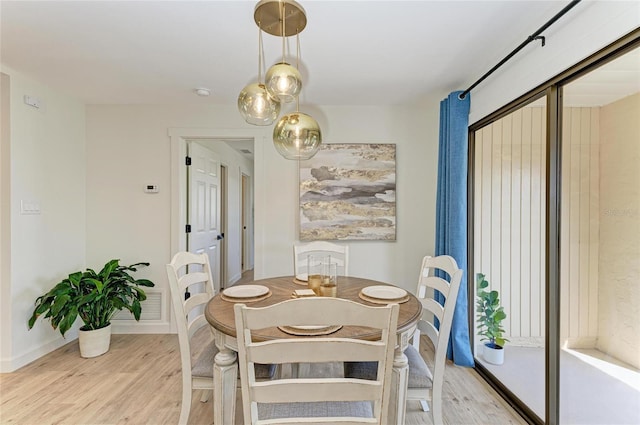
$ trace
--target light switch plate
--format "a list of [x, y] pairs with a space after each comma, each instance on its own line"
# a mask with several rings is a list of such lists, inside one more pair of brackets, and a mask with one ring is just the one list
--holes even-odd
[[24, 103], [28, 105], [40, 109], [42, 105], [42, 101], [38, 98], [34, 97], [35, 96], [24, 95]]
[[40, 214], [41, 210], [40, 209], [40, 205], [38, 202], [21, 200], [21, 214], [27, 215], [30, 214]]

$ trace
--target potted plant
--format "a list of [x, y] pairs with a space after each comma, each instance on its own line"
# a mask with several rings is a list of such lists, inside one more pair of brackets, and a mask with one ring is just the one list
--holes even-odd
[[487, 362], [498, 365], [502, 364], [504, 360], [504, 345], [507, 339], [503, 338], [504, 329], [500, 323], [507, 317], [503, 307], [500, 304], [499, 295], [497, 290], [486, 290], [489, 286], [489, 282], [485, 279], [485, 275], [481, 273], [477, 273], [476, 278], [477, 295], [476, 308], [479, 333], [482, 337], [481, 340], [486, 341], [484, 344], [483, 357]]
[[127, 266], [120, 265], [116, 258], [106, 263], [100, 272], [89, 269], [72, 273], [53, 287], [50, 291], [36, 299], [34, 312], [28, 322], [29, 330], [33, 327], [38, 317], [44, 314], [45, 319], [50, 319], [52, 327], [59, 330], [63, 337], [72, 326], [79, 315], [84, 324], [79, 330], [79, 341], [81, 356], [86, 358], [98, 356], [108, 351], [111, 333], [111, 320], [116, 311], [126, 309], [132, 313], [135, 319], [139, 320], [141, 312], [141, 301], [146, 300], [146, 293], [139, 287], [153, 287], [154, 283], [146, 279], [134, 279], [130, 273], [135, 272], [141, 267], [150, 265], [147, 263], [138, 263]]

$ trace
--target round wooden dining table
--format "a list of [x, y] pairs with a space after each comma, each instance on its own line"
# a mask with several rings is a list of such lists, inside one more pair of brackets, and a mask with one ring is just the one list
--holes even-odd
[[[232, 425], [235, 420], [237, 378], [238, 374], [236, 333], [233, 301], [219, 293], [210, 300], [206, 307], [205, 316], [212, 328], [219, 353], [215, 356], [214, 369], [214, 425]], [[422, 305], [414, 295], [408, 292], [408, 300], [400, 304], [397, 331], [397, 340], [393, 365], [391, 398], [388, 423], [400, 425], [404, 423], [408, 377], [408, 362], [404, 351], [416, 329], [416, 325], [422, 314]], [[237, 301], [252, 307], [268, 306], [291, 298], [295, 289], [305, 289], [306, 285], [296, 280], [294, 276], [284, 276], [257, 280], [246, 284], [261, 285], [269, 288], [270, 293], [268, 297], [254, 301], [241, 299]], [[337, 297], [354, 301], [367, 305], [377, 305], [359, 297], [361, 289], [375, 285], [391, 285], [370, 279], [339, 276], [338, 281]], [[345, 326], [331, 336], [363, 339], [374, 339], [378, 337], [370, 328]], [[295, 337], [276, 328], [269, 328], [253, 335], [259, 338], [267, 339]]]

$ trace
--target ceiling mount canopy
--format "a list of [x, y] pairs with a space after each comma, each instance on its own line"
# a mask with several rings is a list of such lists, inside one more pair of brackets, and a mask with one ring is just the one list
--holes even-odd
[[[265, 32], [275, 36], [280, 37], [284, 34], [285, 37], [296, 35], [303, 31], [307, 23], [306, 13], [304, 9], [300, 4], [293, 0], [262, 0], [255, 6], [254, 19], [257, 25]], [[286, 26], [283, 30], [282, 22], [286, 22]]]

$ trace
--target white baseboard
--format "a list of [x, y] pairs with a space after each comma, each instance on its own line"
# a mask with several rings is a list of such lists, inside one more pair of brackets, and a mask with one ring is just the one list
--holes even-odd
[[28, 352], [10, 359], [2, 359], [0, 362], [0, 373], [8, 373], [13, 372], [22, 367], [67, 344], [77, 339], [77, 329], [71, 329], [66, 334], [65, 338], [60, 337], [33, 349]]
[[[77, 339], [77, 330], [75, 327], [68, 331], [65, 338], [60, 337], [44, 344], [24, 354], [8, 359], [4, 358], [0, 360], [0, 373], [11, 373], [24, 366]], [[176, 332], [171, 330], [170, 323], [162, 321], [154, 321], [151, 323], [138, 322], [127, 320], [114, 320], [112, 323], [112, 334], [170, 334]]]

